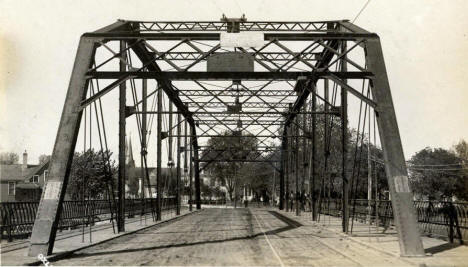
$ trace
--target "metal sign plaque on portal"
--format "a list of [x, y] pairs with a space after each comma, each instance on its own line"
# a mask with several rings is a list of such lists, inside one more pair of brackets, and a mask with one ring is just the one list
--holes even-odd
[[207, 62], [207, 71], [210, 72], [254, 72], [254, 61], [253, 57], [247, 54], [242, 53], [238, 52], [228, 52], [226, 53], [218, 53], [208, 57]]
[[49, 181], [46, 186], [46, 187], [44, 195], [44, 199], [48, 199], [55, 200], [59, 199], [60, 190], [62, 185], [62, 182], [53, 181]]
[[247, 48], [252, 47], [256, 47], [258, 48], [264, 46], [264, 34], [261, 32], [243, 32], [233, 33], [225, 32], [221, 32], [220, 37], [220, 43], [221, 47], [229, 48], [236, 47], [243, 47]]
[[395, 191], [398, 193], [408, 193], [410, 192], [408, 182], [408, 177], [406, 176], [396, 176], [394, 177], [395, 187]]

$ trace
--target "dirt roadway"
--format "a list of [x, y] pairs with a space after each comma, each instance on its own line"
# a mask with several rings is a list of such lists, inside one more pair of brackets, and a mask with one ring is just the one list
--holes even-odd
[[304, 226], [277, 213], [259, 209], [206, 209], [201, 212], [185, 217], [170, 224], [152, 227], [141, 232], [118, 238], [101, 245], [83, 250], [68, 258], [51, 263], [56, 266], [61, 265], [166, 265], [191, 266], [195, 265], [236, 266], [285, 266], [289, 265], [330, 266], [408, 266], [408, 263], [399, 259], [365, 247], [328, 232], [323, 232], [314, 226]]

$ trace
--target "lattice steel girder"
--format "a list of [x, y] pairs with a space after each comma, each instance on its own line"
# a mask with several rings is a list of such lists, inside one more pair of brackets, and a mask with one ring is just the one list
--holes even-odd
[[220, 90], [209, 90], [209, 92], [202, 90], [189, 90], [183, 89], [185, 90], [180, 90], [179, 94], [181, 97], [188, 96], [206, 96], [208, 97], [214, 94], [218, 96], [235, 96], [239, 94], [242, 96], [249, 96], [253, 95], [261, 97], [276, 96], [286, 96], [297, 97], [296, 93], [291, 90], [249, 90], [243, 89], [238, 92], [234, 89]]
[[[251, 120], [242, 120], [243, 123], [250, 123], [254, 122], [258, 124], [261, 124], [265, 126], [280, 125], [282, 125], [282, 122], [275, 120], [261, 120], [257, 121]], [[196, 120], [196, 123], [199, 125], [220, 125], [220, 122], [216, 120]], [[223, 125], [237, 125], [238, 121], [239, 120], [221, 120]]]
[[[335, 28], [337, 25], [348, 21], [344, 20], [342, 21], [327, 21], [305, 22], [278, 21], [274, 22], [264, 21], [239, 21], [239, 31], [284, 31], [293, 32], [297, 31], [302, 32], [320, 32], [329, 31], [326, 25], [333, 24]], [[223, 21], [146, 21], [127, 21], [138, 24], [141, 32], [156, 32], [201, 31], [227, 31], [229, 22]]]
[[[87, 78], [92, 79], [120, 79], [126, 76], [135, 79], [167, 79], [172, 81], [195, 80], [292, 80], [296, 80], [300, 77], [311, 77], [311, 72], [241, 72], [204, 72], [192, 71], [188, 72], [158, 71], [138, 72], [126, 71], [128, 72], [110, 71], [94, 71], [87, 73]], [[313, 73], [316, 78], [326, 78], [331, 74], [342, 79], [367, 79], [372, 78], [373, 74], [370, 72], [355, 72], [351, 71], [345, 72], [317, 71]]]
[[[227, 138], [240, 137], [236, 135], [226, 135], [220, 136], [222, 135], [204, 134], [198, 134], [197, 137], [202, 138], [212, 138], [214, 137]], [[280, 138], [283, 136], [281, 135], [272, 135], [274, 134], [269, 135], [265, 134], [266, 135], [255, 135], [252, 137], [261, 138]], [[296, 136], [300, 138], [308, 138], [311, 136], [307, 135], [290, 135], [287, 137], [296, 137]], [[187, 137], [193, 137], [196, 135], [187, 135]], [[176, 135], [172, 135], [172, 137], [179, 137]], [[185, 137], [185, 135], [181, 135], [180, 137]], [[250, 137], [248, 136], [240, 136], [242, 137]]]
[[[150, 33], [128, 32], [120, 32], [118, 33], [87, 33], [83, 34], [84, 37], [93, 38], [100, 40], [112, 41], [113, 40], [137, 39], [148, 40], [162, 40], [166, 41], [175, 40], [182, 40], [186, 39], [200, 41], [215, 41], [220, 39], [220, 33]], [[375, 33], [370, 33], [326, 32], [328, 33], [265, 33], [264, 38], [266, 41], [274, 39], [281, 41], [300, 41], [323, 40], [332, 40], [355, 41], [362, 39], [374, 39], [378, 37]]]
[[[232, 102], [226, 102], [222, 103], [218, 102], [188, 102], [184, 101], [184, 102], [189, 108], [192, 107], [197, 107], [202, 104], [204, 108], [226, 108], [228, 104], [229, 105], [233, 105], [236, 103]], [[275, 103], [267, 104], [260, 102], [248, 102], [242, 104], [242, 108], [272, 108], [270, 107], [279, 108], [287, 108], [289, 104], [290, 103]]]
[[[225, 111], [197, 111], [195, 116], [199, 116], [203, 114], [207, 115], [211, 115], [212, 117], [216, 117], [212, 115], [227, 115], [235, 117], [237, 116], [248, 115], [265, 115], [270, 117], [273, 116], [283, 116], [291, 114], [331, 114], [336, 115], [340, 113], [336, 112], [327, 112], [323, 111], [309, 112], [290, 112], [284, 111], [286, 112], [264, 111], [250, 111], [234, 112], [236, 113]], [[134, 111], [136, 112], [132, 112], [132, 114], [140, 114], [144, 113], [149, 114], [156, 114], [159, 112], [155, 111], [149, 111], [145, 112], [141, 111]], [[167, 111], [162, 111], [161, 114], [168, 114], [171, 112]], [[172, 112], [172, 114], [176, 114], [180, 113], [184, 114], [181, 112]]]
[[[204, 53], [195, 51], [194, 52], [190, 51], [191, 52], [158, 52], [157, 55], [161, 56], [161, 60], [166, 59], [164, 60], [179, 61], [190, 61], [202, 59]], [[296, 59], [296, 55], [285, 52], [262, 52], [260, 57], [257, 58], [257, 60], [264, 61], [288, 61]], [[319, 53], [315, 52], [306, 52], [301, 54], [301, 59], [309, 61], [316, 61]], [[251, 56], [256, 56], [256, 52], [245, 52]]]

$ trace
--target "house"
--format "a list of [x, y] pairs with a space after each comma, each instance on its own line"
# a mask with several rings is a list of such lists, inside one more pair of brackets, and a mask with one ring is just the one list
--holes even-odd
[[48, 172], [49, 161], [39, 165], [34, 165], [28, 164], [28, 155], [26, 151], [23, 154], [22, 164], [0, 164], [0, 187], [1, 197], [0, 202], [27, 201], [39, 201], [43, 187], [46, 181]]

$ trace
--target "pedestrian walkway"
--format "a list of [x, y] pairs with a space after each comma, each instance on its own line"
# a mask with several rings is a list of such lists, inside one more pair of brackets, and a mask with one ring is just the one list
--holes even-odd
[[321, 214], [319, 222], [313, 222], [311, 219], [311, 213], [307, 212], [302, 212], [300, 216], [296, 216], [294, 212], [288, 212], [280, 211], [281, 214], [300, 222], [305, 225], [316, 227], [322, 230], [320, 234], [338, 234], [342, 237], [342, 241], [347, 240], [352, 244], [360, 245], [375, 251], [398, 258], [409, 264], [417, 266], [453, 266], [468, 266], [468, 246], [456, 244], [452, 244], [446, 241], [440, 239], [422, 236], [423, 244], [427, 257], [400, 257], [399, 244], [397, 234], [395, 227], [391, 227], [386, 229], [358, 221], [352, 222], [352, 232], [347, 235], [342, 232], [341, 218]]
[[[82, 228], [66, 231], [58, 232], [53, 252], [53, 256], [57, 256], [61, 254], [83, 248], [91, 245], [96, 244], [149, 227], [154, 225], [163, 223], [175, 217], [175, 211], [168, 211], [162, 213], [162, 221], [158, 222], [153, 222], [151, 214], [146, 214], [146, 221], [144, 216], [142, 217], [138, 216], [126, 220], [125, 229], [125, 233], [114, 233], [110, 222], [98, 225], [92, 226], [92, 231], [91, 235], [89, 226], [85, 228], [84, 242], [83, 242]], [[27, 256], [29, 241], [27, 238], [22, 240], [16, 240], [12, 242], [8, 242], [2, 240], [0, 253], [2, 266], [9, 265], [27, 265], [38, 261], [38, 258]], [[185, 215], [189, 213], [188, 208], [183, 206], [181, 210], [181, 215]]]

